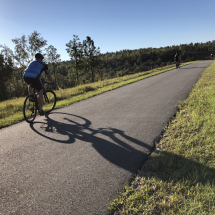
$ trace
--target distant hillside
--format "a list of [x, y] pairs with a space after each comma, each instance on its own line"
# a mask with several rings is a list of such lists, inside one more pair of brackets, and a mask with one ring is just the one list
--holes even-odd
[[[157, 48], [149, 48], [134, 50], [124, 50], [113, 52], [108, 52], [104, 54], [99, 54], [99, 63], [96, 69], [96, 80], [112, 78], [125, 75], [149, 70], [155, 68], [165, 66], [174, 63], [174, 56], [177, 51], [181, 57], [181, 62], [185, 62], [195, 60], [206, 60], [210, 59], [210, 54], [214, 52], [215, 55], [215, 41], [209, 42], [203, 43], [198, 43], [182, 44], [179, 46], [172, 46]], [[60, 63], [58, 67], [57, 72], [67, 76], [71, 67], [72, 63], [68, 61]], [[80, 72], [80, 76], [83, 83], [87, 83], [90, 82], [90, 75], [86, 72]]]
[[[96, 54], [89, 58], [85, 56], [79, 57], [78, 61], [72, 60], [49, 64], [49, 69], [52, 75], [56, 80], [59, 86], [64, 89], [73, 87], [75, 86], [112, 78], [151, 70], [155, 68], [166, 66], [174, 63], [174, 58], [176, 51], [181, 57], [181, 63], [196, 60], [209, 60], [211, 53], [215, 52], [215, 41], [209, 42], [205, 43], [185, 44], [178, 46], [172, 46], [157, 48], [148, 48], [133, 50], [124, 50], [113, 52], [108, 52], [104, 54]], [[1, 83], [0, 88], [0, 101], [16, 97], [27, 95], [27, 85], [23, 80], [23, 70], [13, 66], [12, 62], [5, 60], [4, 56], [0, 54], [0, 69], [2, 69], [0, 80]], [[46, 78], [44, 74], [43, 78]]]

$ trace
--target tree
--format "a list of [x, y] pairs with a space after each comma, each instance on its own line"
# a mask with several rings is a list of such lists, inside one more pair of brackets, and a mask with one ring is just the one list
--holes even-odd
[[[80, 80], [79, 79], [79, 75], [81, 68], [82, 70], [83, 64], [83, 47], [81, 43], [76, 41], [80, 40], [77, 35], [73, 35], [73, 40], [70, 40], [68, 44], [67, 42], [66, 45], [68, 48], [66, 48], [66, 50], [69, 55], [71, 59], [71, 61], [75, 61], [74, 62], [70, 71], [71, 71], [75, 72], [77, 84], [79, 85]], [[71, 77], [73, 77], [72, 75]]]
[[5, 56], [1, 54], [0, 57], [0, 101], [3, 100], [7, 99], [9, 96], [7, 94], [7, 81], [10, 80], [10, 76], [11, 77], [13, 72], [13, 68], [12, 59], [9, 57]]
[[18, 38], [12, 39], [12, 42], [15, 43], [14, 53], [12, 50], [10, 50], [6, 45], [2, 46], [1, 44], [0, 48], [2, 48], [1, 54], [2, 53], [7, 53], [13, 61], [13, 62], [16, 67], [17, 72], [20, 78], [21, 79], [22, 79], [23, 73], [27, 66], [33, 59], [36, 52], [41, 52], [43, 47], [47, 44], [47, 41], [43, 39], [37, 31], [34, 31], [31, 35], [29, 35], [27, 39], [25, 35], [24, 35], [20, 38]]
[[40, 33], [39, 33], [36, 31], [34, 31], [31, 35], [29, 35], [27, 39], [25, 35], [24, 35], [20, 38], [18, 38], [12, 39], [12, 42], [15, 43], [15, 50], [13, 54], [13, 59], [14, 59], [17, 66], [22, 68], [25, 69], [30, 62], [31, 61], [33, 60], [36, 53], [38, 52], [42, 52], [42, 48], [47, 45], [47, 41], [42, 38], [44, 37], [40, 37]]
[[53, 47], [55, 46], [50, 45], [49, 47], [45, 49], [46, 51], [46, 60], [48, 64], [51, 64], [54, 70], [54, 77], [55, 75], [55, 71], [58, 63], [61, 61], [60, 56], [61, 55], [57, 54], [57, 49]]
[[94, 81], [95, 75], [95, 71], [96, 65], [97, 67], [99, 63], [99, 59], [98, 57], [100, 53], [100, 48], [98, 47], [97, 49], [94, 45], [94, 41], [88, 36], [87, 36], [86, 40], [83, 41], [83, 45], [84, 53], [86, 60], [87, 67], [88, 67], [91, 73], [91, 78], [93, 83]]
[[40, 33], [39, 33], [36, 31], [35, 31], [29, 36], [28, 37], [29, 46], [27, 46], [27, 48], [30, 58], [30, 60], [34, 59], [35, 53], [42, 52], [42, 48], [47, 45], [47, 40], [44, 40], [43, 37], [40, 37]]
[[43, 39], [37, 31], [34, 31], [32, 34], [27, 37], [24, 35], [20, 38], [18, 38], [12, 39], [12, 42], [16, 44], [15, 45], [14, 51], [13, 51], [5, 45], [0, 45], [1, 50], [1, 54], [4, 54], [7, 58], [9, 57], [12, 61], [14, 66], [14, 76], [16, 80], [16, 81], [15, 92], [19, 93], [20, 95], [24, 93], [25, 91], [26, 86], [23, 80], [23, 73], [27, 66], [33, 59], [37, 51], [38, 52], [42, 52], [42, 48], [47, 44], [47, 41]]
[[215, 40], [213, 40], [212, 43], [212, 48], [214, 51], [215, 47]]

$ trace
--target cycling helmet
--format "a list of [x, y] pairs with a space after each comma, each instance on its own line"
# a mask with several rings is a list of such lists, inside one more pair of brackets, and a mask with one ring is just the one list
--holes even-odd
[[35, 58], [38, 59], [44, 59], [44, 57], [41, 53], [37, 53], [36, 55], [35, 53]]

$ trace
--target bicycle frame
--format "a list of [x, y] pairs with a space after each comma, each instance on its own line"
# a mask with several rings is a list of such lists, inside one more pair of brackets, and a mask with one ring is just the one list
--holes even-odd
[[[33, 94], [26, 97], [23, 108], [23, 112], [25, 120], [29, 123], [33, 122], [36, 116], [37, 112], [38, 109], [39, 111], [39, 102], [38, 100], [39, 96], [37, 91], [34, 87], [33, 90]], [[46, 114], [53, 110], [56, 104], [56, 95], [53, 90], [49, 89], [45, 89], [45, 86], [43, 89], [43, 95], [42, 95], [44, 99], [44, 106], [45, 110], [44, 111]], [[53, 83], [45, 82], [45, 80], [43, 83], [51, 84]]]

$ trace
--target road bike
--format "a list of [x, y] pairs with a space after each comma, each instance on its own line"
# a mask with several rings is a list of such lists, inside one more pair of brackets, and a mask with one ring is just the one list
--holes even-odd
[[[23, 109], [23, 114], [26, 121], [26, 122], [30, 123], [34, 121], [34, 120], [36, 116], [38, 110], [39, 112], [39, 103], [38, 99], [39, 97], [38, 93], [34, 88], [33, 94], [27, 96], [24, 102]], [[54, 108], [56, 104], [56, 95], [54, 91], [50, 89], [43, 89], [43, 94], [44, 100], [43, 109], [45, 113], [46, 114], [50, 113]], [[43, 81], [42, 79], [43, 84], [47, 85], [45, 86], [52, 85], [54, 84], [47, 81]]]

